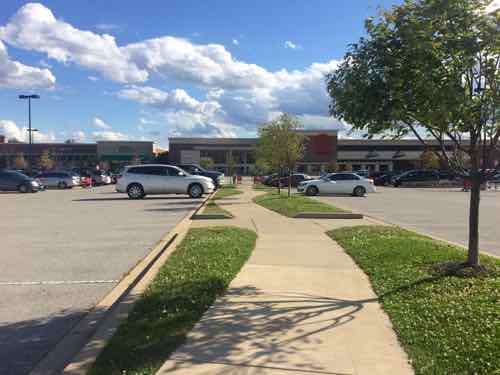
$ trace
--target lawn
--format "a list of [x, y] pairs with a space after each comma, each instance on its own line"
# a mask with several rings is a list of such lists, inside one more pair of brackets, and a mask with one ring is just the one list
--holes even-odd
[[195, 215], [197, 216], [210, 215], [221, 215], [225, 217], [226, 218], [233, 218], [234, 216], [228, 211], [222, 208], [218, 205], [216, 204], [214, 200], [210, 199], [207, 203], [200, 214]]
[[255, 245], [256, 234], [248, 230], [231, 227], [191, 228], [183, 241], [168, 259], [126, 320], [122, 324], [92, 367], [90, 375], [140, 375], [154, 374], [162, 364], [177, 347], [184, 342], [187, 334], [202, 315], [214, 301], [216, 297], [222, 295], [250, 255]]
[[270, 192], [263, 195], [260, 195], [254, 198], [254, 202], [266, 208], [279, 213], [285, 216], [292, 217], [302, 212], [327, 213], [346, 212], [336, 207], [301, 195], [293, 194], [290, 198], [285, 194], [278, 195], [278, 192]]
[[233, 185], [226, 185], [217, 190], [213, 197], [210, 199], [215, 200], [217, 200], [226, 198], [232, 196], [242, 194], [242, 191], [238, 189]]
[[382, 226], [360, 226], [335, 230], [327, 233], [340, 244], [369, 277], [373, 287], [391, 320], [400, 340], [409, 356], [418, 375], [452, 374], [457, 375], [487, 375], [500, 374], [500, 260], [482, 255], [481, 261], [488, 271], [478, 275], [471, 272], [453, 270], [451, 266], [466, 260], [464, 250], [396, 227]]

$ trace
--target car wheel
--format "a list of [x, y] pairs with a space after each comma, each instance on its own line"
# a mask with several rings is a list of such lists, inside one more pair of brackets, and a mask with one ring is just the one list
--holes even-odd
[[61, 181], [61, 182], [58, 183], [58, 188], [61, 189], [65, 189], [67, 188], [67, 184], [66, 183]]
[[318, 195], [319, 191], [317, 187], [315, 186], [309, 186], [306, 190], [306, 195], [311, 196], [313, 196]]
[[188, 193], [191, 198], [200, 198], [203, 194], [203, 187], [199, 184], [191, 184], [188, 189]]
[[360, 197], [364, 196], [366, 193], [366, 189], [362, 186], [357, 186], [353, 191], [353, 195], [359, 197]]
[[127, 193], [130, 199], [140, 199], [144, 197], [145, 196], [143, 187], [139, 184], [136, 183], [129, 185], [127, 189]]
[[18, 191], [21, 193], [26, 193], [30, 191], [30, 187], [26, 184], [23, 184], [18, 187]]

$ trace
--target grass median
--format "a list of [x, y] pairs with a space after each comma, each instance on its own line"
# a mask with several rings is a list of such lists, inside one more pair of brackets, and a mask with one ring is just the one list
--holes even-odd
[[191, 228], [183, 241], [168, 259], [126, 320], [121, 325], [91, 369], [88, 375], [121, 375], [126, 374], [145, 375], [154, 374], [162, 364], [177, 347], [184, 342], [187, 334], [218, 296], [222, 295], [250, 255], [255, 245], [256, 234], [248, 230], [231, 227]]
[[500, 322], [499, 318], [500, 304], [500, 260], [483, 255], [480, 260], [487, 270], [476, 275], [471, 269], [455, 267], [466, 259], [464, 250], [396, 227], [382, 226], [360, 226], [331, 231], [327, 233], [340, 244], [370, 278], [373, 287], [391, 320], [400, 340], [413, 363], [417, 375], [451, 374], [456, 375], [485, 375], [500, 374]]
[[199, 218], [205, 216], [209, 216], [216, 215], [225, 218], [229, 219], [234, 217], [230, 212], [220, 207], [216, 202], [218, 200], [241, 194], [243, 192], [237, 188], [233, 185], [224, 185], [209, 199], [202, 211], [202, 212], [196, 215]]
[[237, 189], [235, 185], [222, 185], [217, 191], [212, 198], [214, 200], [225, 199], [225, 198], [237, 195], [242, 194], [241, 190]]
[[270, 192], [254, 198], [254, 202], [259, 205], [288, 217], [294, 217], [299, 213], [331, 213], [346, 212], [336, 207], [302, 195], [292, 194], [290, 198], [285, 194], [279, 194], [276, 192]]

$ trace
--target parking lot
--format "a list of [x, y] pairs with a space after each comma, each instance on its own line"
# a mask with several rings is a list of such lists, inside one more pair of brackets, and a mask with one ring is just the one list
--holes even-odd
[[[458, 189], [378, 187], [377, 193], [360, 198], [349, 196], [325, 196], [316, 198], [329, 203], [399, 225], [408, 229], [426, 233], [466, 246], [468, 241], [468, 224], [469, 194]], [[480, 248], [485, 251], [500, 256], [500, 191], [484, 191], [481, 196], [480, 217]]]
[[110, 291], [127, 271], [143, 258], [154, 245], [192, 209], [200, 204], [200, 200], [194, 200], [181, 195], [158, 196], [148, 197], [142, 200], [129, 200], [125, 194], [115, 193], [112, 185], [90, 189], [50, 190], [34, 194], [0, 193], [1, 220], [0, 225], [1, 242], [0, 263], [0, 374], [26, 374], [68, 331], [84, 314]]

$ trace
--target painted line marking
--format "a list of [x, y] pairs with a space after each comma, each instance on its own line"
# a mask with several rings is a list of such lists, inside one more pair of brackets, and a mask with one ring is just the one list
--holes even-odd
[[72, 280], [66, 281], [61, 281], [0, 281], [0, 286], [21, 286], [44, 285], [65, 285], [86, 284], [99, 284], [118, 283], [120, 280]]

